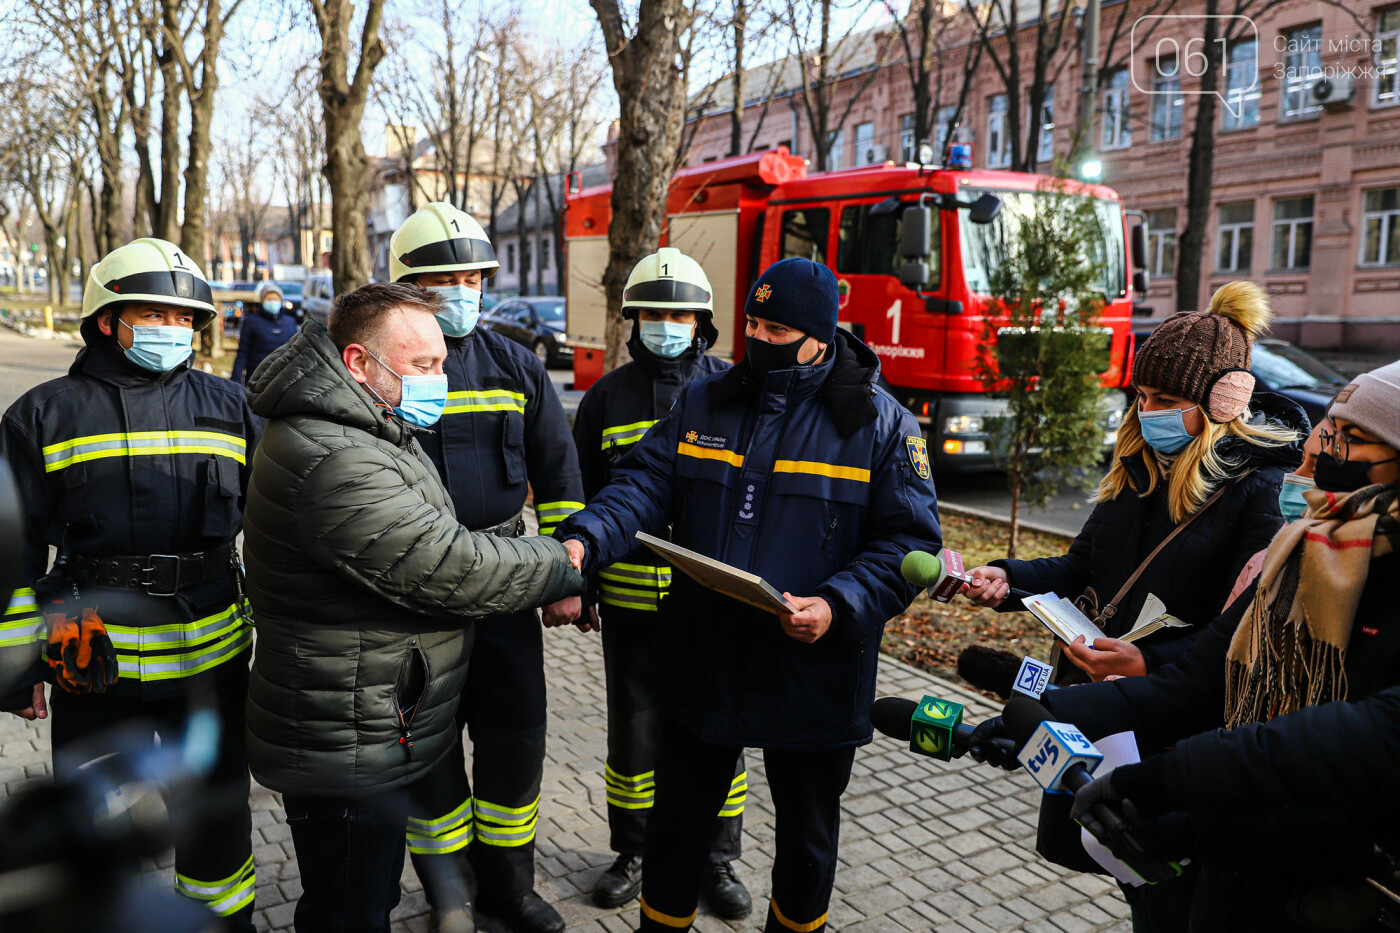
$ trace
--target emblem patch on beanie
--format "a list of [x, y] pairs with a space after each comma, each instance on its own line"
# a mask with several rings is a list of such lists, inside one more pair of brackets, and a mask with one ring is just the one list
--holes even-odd
[[1347, 402], [1357, 387], [1355, 383], [1351, 383], [1344, 388], [1333, 398], [1333, 404], [1339, 404]]
[[755, 293], [755, 300], [761, 303], [766, 301], [771, 295], [772, 291], [771, 286], [767, 284], [763, 284]]
[[920, 479], [926, 480], [930, 479], [930, 464], [928, 455], [926, 438], [920, 436], [907, 435], [905, 439], [907, 448], [911, 463]]

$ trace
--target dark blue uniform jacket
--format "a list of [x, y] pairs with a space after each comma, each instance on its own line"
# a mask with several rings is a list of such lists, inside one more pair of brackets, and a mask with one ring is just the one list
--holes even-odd
[[238, 348], [230, 377], [233, 382], [243, 385], [268, 355], [284, 344], [299, 328], [290, 314], [280, 314], [273, 318], [260, 311], [253, 311], [244, 317], [240, 332]]
[[715, 593], [678, 574], [661, 608], [655, 665], [659, 702], [667, 714], [711, 742], [758, 747], [811, 748], [863, 744], [871, 737], [869, 713], [884, 622], [906, 608], [918, 591], [899, 576], [900, 561], [911, 549], [938, 550], [941, 540], [925, 444], [913, 416], [875, 383], [879, 371], [876, 356], [852, 336], [839, 332], [825, 363], [767, 374], [758, 384], [746, 363], [686, 386], [668, 415], [647, 433], [615, 472], [613, 482], [560, 527], [560, 535], [584, 542], [590, 572], [629, 553], [637, 530], [664, 536], [670, 524], [673, 542], [758, 575], [795, 596], [823, 596], [834, 610], [832, 627], [810, 646], [785, 635], [776, 616]]

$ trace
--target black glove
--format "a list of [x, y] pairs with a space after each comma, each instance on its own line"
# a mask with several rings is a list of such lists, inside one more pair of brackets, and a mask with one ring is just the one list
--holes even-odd
[[1121, 850], [1122, 839], [1115, 839], [1093, 810], [1100, 803], [1120, 814], [1131, 831], [1133, 841], [1141, 847], [1143, 855], [1166, 862], [1177, 861], [1190, 854], [1194, 846], [1189, 818], [1184, 813], [1174, 812], [1165, 783], [1165, 758], [1159, 755], [1138, 764], [1124, 765], [1084, 786], [1076, 793], [1070, 816], [1098, 839], [1108, 845], [1117, 857], [1130, 864], [1139, 859], [1139, 854]]
[[1021, 768], [1014, 741], [1006, 732], [1002, 716], [996, 716], [983, 722], [975, 727], [967, 745], [954, 745], [953, 758], [960, 758], [964, 754], [970, 754], [974, 761], [981, 763], [988, 763], [1008, 771], [1013, 771]]

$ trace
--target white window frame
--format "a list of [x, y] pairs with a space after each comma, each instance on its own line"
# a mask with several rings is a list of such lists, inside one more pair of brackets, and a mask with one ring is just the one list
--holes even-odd
[[843, 168], [844, 156], [844, 128], [834, 133], [832, 143], [828, 150], [828, 171], [836, 170]]
[[934, 141], [936, 149], [936, 159], [941, 160], [946, 152], [949, 134], [948, 124], [957, 110], [956, 105], [946, 105], [938, 108], [935, 116], [933, 128]]
[[[1235, 117], [1229, 107], [1222, 105], [1222, 131], [1230, 131], [1247, 129], [1259, 125], [1259, 115], [1260, 87], [1257, 70], [1257, 41], [1238, 43], [1233, 48], [1254, 44], [1256, 53], [1252, 56], [1243, 56], [1240, 62], [1225, 61], [1225, 96], [1228, 101], [1233, 94], [1238, 94], [1240, 117]], [[1254, 76], [1253, 81], [1246, 85], [1242, 77], [1249, 74], [1252, 68]], [[1250, 102], [1254, 105], [1252, 115], [1249, 109]]]
[[514, 243], [506, 243], [506, 273], [513, 276], [516, 272], [516, 249]]
[[[1168, 208], [1172, 213], [1172, 220], [1170, 228], [1164, 225], [1159, 227], [1148, 224], [1148, 246], [1149, 270], [1153, 277], [1168, 277], [1174, 275], [1175, 270], [1164, 267], [1164, 261], [1168, 244], [1172, 247], [1173, 255], [1177, 244], [1176, 213], [1174, 208]], [[1157, 213], [1155, 210], [1147, 213]]]
[[[1182, 132], [1184, 98], [1181, 92], [1180, 69], [1178, 59], [1174, 56], [1156, 59], [1152, 84], [1152, 101], [1150, 111], [1149, 142], [1160, 142], [1181, 138]], [[1164, 73], [1163, 66], [1165, 62], [1171, 62], [1172, 72], [1168, 74]]]
[[902, 162], [913, 162], [917, 156], [915, 151], [917, 144], [914, 138], [915, 126], [915, 117], [913, 113], [901, 115], [900, 122], [900, 149]]
[[[1250, 232], [1251, 254], [1253, 247], [1253, 230], [1255, 223], [1253, 211], [1249, 221], [1226, 223], [1220, 221], [1221, 208], [1237, 204], [1248, 203], [1253, 210], [1254, 202], [1228, 202], [1217, 206], [1217, 236], [1221, 242], [1228, 236], [1231, 240], [1231, 264], [1227, 266], [1217, 263], [1220, 257], [1219, 248], [1215, 253], [1217, 261], [1216, 273], [1248, 273], [1252, 266], [1252, 255], [1240, 256], [1240, 233], [1247, 228]], [[1241, 257], [1245, 264], [1241, 265]]]
[[1127, 68], [1119, 68], [1109, 79], [1109, 85], [1103, 91], [1101, 97], [1101, 111], [1102, 127], [1100, 148], [1105, 151], [1127, 149], [1132, 145], [1131, 112], [1128, 94], [1130, 83]]
[[[854, 164], [858, 166], [871, 164], [866, 157], [866, 151], [874, 147], [874, 124], [871, 120], [856, 125], [855, 132], [856, 147]], [[864, 140], [862, 138], [864, 130]]]
[[1283, 60], [1284, 74], [1280, 89], [1279, 122], [1294, 122], [1315, 117], [1322, 112], [1322, 105], [1312, 100], [1311, 89], [1322, 74], [1322, 60], [1321, 51], [1322, 33], [1320, 23], [1286, 30], [1281, 34], [1285, 42], [1285, 50], [1299, 42], [1306, 41], [1304, 48], [1285, 51]]
[[[1366, 195], [1372, 191], [1379, 192], [1392, 189], [1387, 188], [1363, 189], [1362, 196], [1362, 222], [1359, 265], [1367, 267], [1391, 267], [1400, 265], [1400, 256], [1390, 256], [1385, 253], [1390, 236], [1390, 232], [1400, 221], [1400, 195], [1397, 195], [1397, 208], [1369, 211], [1365, 209]], [[1378, 253], [1376, 259], [1368, 259], [1366, 255], [1367, 228], [1373, 219], [1379, 222]]]
[[[1400, 104], [1400, 4], [1377, 10], [1377, 31], [1374, 38], [1376, 51], [1374, 59], [1375, 77], [1372, 83], [1372, 107], [1388, 107]], [[1388, 29], [1386, 21], [1388, 17], [1393, 19]]]
[[[1045, 98], [1042, 103], [1040, 118], [1037, 122], [1039, 129], [1037, 139], [1036, 160], [1038, 164], [1047, 164], [1052, 162], [1054, 158], [1054, 130], [1055, 126], [1054, 109], [1054, 84], [1048, 84], [1045, 89]], [[1029, 118], [1029, 102], [1027, 108], [1028, 122], [1032, 122]]]
[[[1308, 229], [1310, 245], [1316, 205], [1315, 199], [1310, 195], [1275, 199], [1273, 203], [1275, 215], [1273, 220], [1270, 247], [1270, 272], [1299, 272], [1308, 271], [1310, 267], [1310, 248], [1309, 251], [1309, 264], [1299, 265], [1297, 258], [1299, 228], [1306, 224]], [[1280, 205], [1286, 202], [1301, 201], [1312, 201], [1312, 211], [1305, 217], [1279, 219], [1276, 215]], [[1273, 259], [1279, 236], [1287, 237], [1287, 259], [1283, 266], [1273, 267]]]
[[[986, 168], [991, 169], [1007, 169], [1011, 163], [1011, 148], [1007, 128], [1007, 118], [1008, 108], [1007, 95], [1003, 93], [991, 96], [988, 100], [988, 118]], [[996, 102], [1000, 102], [999, 110]]]

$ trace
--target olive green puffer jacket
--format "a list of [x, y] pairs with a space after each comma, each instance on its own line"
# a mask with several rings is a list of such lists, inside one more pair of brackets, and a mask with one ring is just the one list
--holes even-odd
[[457, 523], [450, 498], [409, 427], [374, 401], [350, 376], [325, 328], [313, 321], [266, 360], [248, 389], [252, 409], [270, 421], [254, 458], [245, 514], [245, 562], [257, 632], [247, 709], [250, 771], [264, 785], [280, 792], [355, 797], [413, 783], [459, 739], [454, 714], [470, 655], [473, 618], [505, 615], [581, 592], [584, 581], [570, 566], [563, 546], [547, 536], [510, 539], [472, 533]]

